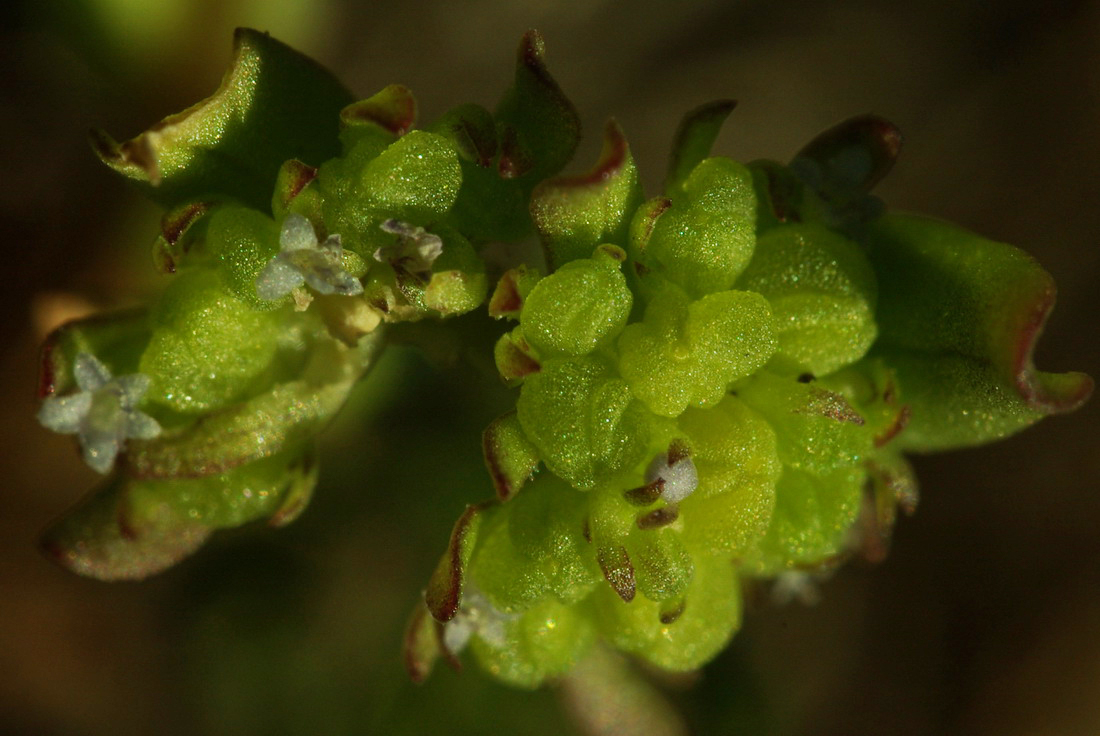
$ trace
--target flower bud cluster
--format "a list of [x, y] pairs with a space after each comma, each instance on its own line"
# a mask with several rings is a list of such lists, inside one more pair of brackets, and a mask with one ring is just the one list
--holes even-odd
[[[733, 103], [722, 100], [689, 113], [677, 134], [661, 195], [646, 199], [622, 129], [608, 122], [599, 159], [587, 173], [561, 176], [579, 141], [578, 114], [544, 66], [541, 37], [531, 31], [521, 41], [514, 82], [494, 110], [462, 104], [419, 131], [412, 93], [395, 84], [357, 103], [326, 71], [264, 34], [241, 30], [234, 65], [216, 95], [123, 145], [97, 133], [99, 156], [167, 208], [153, 258], [170, 283], [148, 309], [71, 323], [54, 332], [43, 351], [40, 422], [78, 438], [87, 464], [107, 477], [102, 487], [47, 532], [45, 548], [77, 572], [105, 579], [141, 578], [177, 562], [217, 530], [265, 517], [278, 526], [301, 513], [315, 485], [312, 443], [399, 324], [470, 313], [488, 300], [488, 315], [507, 322], [493, 352], [500, 378], [516, 391], [515, 407], [486, 428], [482, 446], [495, 498], [467, 507], [412, 619], [405, 644], [410, 673], [420, 680], [440, 655], [453, 661], [467, 648], [493, 676], [529, 688], [567, 673], [598, 641], [675, 672], [696, 669], [718, 653], [740, 625], [744, 585], [775, 580], [774, 597], [811, 597], [807, 581], [857, 554], [876, 561], [885, 554], [897, 510], [913, 511], [917, 487], [902, 453], [974, 445], [1004, 437], [1049, 414], [1079, 407], [1093, 388], [1087, 375], [1036, 372], [1030, 356], [1055, 294], [1052, 279], [1020, 251], [935, 220], [891, 213], [869, 191], [890, 170], [901, 144], [897, 129], [874, 115], [854, 118], [812, 140], [787, 166], [766, 160], [743, 165], [709, 151]], [[524, 249], [533, 233], [542, 247], [546, 267]]]

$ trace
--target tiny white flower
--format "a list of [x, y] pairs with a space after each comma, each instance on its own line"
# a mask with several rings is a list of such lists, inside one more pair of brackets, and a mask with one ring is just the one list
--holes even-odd
[[335, 234], [329, 236], [323, 243], [319, 243], [312, 225], [305, 217], [293, 212], [284, 219], [280, 235], [280, 252], [270, 260], [256, 280], [256, 292], [261, 299], [273, 301], [283, 297], [305, 284], [320, 294], [358, 295], [364, 291], [361, 282], [346, 271], [342, 264], [342, 246], [340, 236]]
[[495, 647], [502, 647], [505, 643], [505, 625], [516, 618], [519, 614], [507, 614], [498, 609], [472, 584], [468, 583], [462, 594], [462, 603], [455, 616], [445, 624], [443, 635], [443, 643], [449, 653], [458, 654], [464, 649], [472, 635], [476, 634], [487, 643]]
[[794, 569], [778, 573], [771, 587], [771, 596], [774, 603], [778, 605], [785, 605], [795, 600], [807, 606], [816, 605], [820, 600], [819, 584], [830, 576], [831, 572], [813, 572]]
[[698, 477], [696, 467], [686, 452], [677, 452], [671, 447], [668, 452], [659, 453], [651, 462], [646, 471], [645, 478], [647, 484], [653, 484], [660, 481], [660, 495], [669, 504], [678, 503], [693, 493], [698, 485]]
[[396, 268], [401, 268], [424, 282], [431, 279], [432, 265], [442, 252], [443, 243], [440, 237], [420, 227], [394, 219], [388, 219], [381, 224], [381, 230], [398, 236], [395, 243], [378, 248], [373, 255], [376, 261], [388, 263]]
[[160, 434], [161, 427], [153, 418], [137, 409], [138, 403], [150, 386], [150, 378], [143, 374], [132, 374], [115, 378], [95, 356], [82, 352], [77, 355], [74, 364], [74, 375], [79, 389], [77, 393], [65, 396], [52, 396], [45, 399], [37, 417], [43, 426], [62, 434], [78, 434], [81, 443], [85, 462], [99, 473], [108, 473], [127, 438], [150, 439]]

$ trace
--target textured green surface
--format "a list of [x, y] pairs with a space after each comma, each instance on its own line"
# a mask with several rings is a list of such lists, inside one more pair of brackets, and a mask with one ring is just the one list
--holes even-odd
[[[122, 147], [100, 139], [100, 154], [169, 207], [153, 255], [170, 284], [152, 309], [63, 327], [46, 345], [40, 386], [55, 427], [72, 434], [84, 396], [91, 364], [132, 379], [132, 412], [155, 416], [159, 434], [116, 425], [94, 441], [111, 449], [114, 475], [100, 492], [57, 524], [46, 537], [49, 551], [73, 570], [108, 579], [143, 577], [194, 551], [213, 531], [267, 516], [275, 527], [295, 519], [313, 495], [313, 442], [388, 341], [414, 344], [436, 365], [476, 364], [483, 372], [418, 403], [428, 420], [402, 415], [364, 433], [350, 454], [370, 456], [396, 476], [417, 471], [464, 495], [473, 483], [437, 445], [468, 414], [495, 417], [481, 437], [485, 492], [432, 504], [464, 509], [406, 630], [406, 667], [421, 682], [438, 658], [455, 664], [468, 653], [500, 680], [526, 689], [562, 678], [607, 646], [673, 672], [696, 670], [721, 650], [740, 623], [741, 580], [775, 578], [778, 595], [853, 556], [882, 560], [899, 507], [909, 513], [916, 505], [916, 484], [901, 451], [958, 447], [1004, 436], [1049, 413], [1078, 407], [1092, 388], [1087, 376], [1035, 372], [1030, 355], [1055, 295], [1050, 277], [1019, 251], [936, 221], [888, 213], [869, 190], [891, 168], [901, 142], [896, 127], [872, 115], [847, 120], [815, 139], [787, 166], [763, 160], [746, 166], [710, 153], [732, 101], [713, 102], [689, 113], [676, 136], [662, 196], [646, 200], [624, 132], [609, 121], [597, 163], [582, 175], [560, 176], [579, 140], [578, 115], [545, 67], [542, 39], [532, 31], [521, 40], [514, 82], [495, 111], [463, 104], [417, 131], [417, 103], [410, 90], [395, 84], [352, 104], [326, 74], [260, 33], [242, 31], [236, 64], [216, 96]], [[398, 482], [366, 489], [372, 502], [427, 513], [427, 502]], [[391, 455], [374, 451], [408, 422], [422, 431]], [[392, 371], [376, 396], [414, 385]], [[484, 381], [494, 362], [504, 387]], [[93, 432], [77, 431], [87, 456]], [[290, 258], [293, 245], [320, 257]], [[397, 571], [392, 559], [369, 565]]]
[[137, 184], [151, 198], [165, 206], [216, 194], [238, 199], [253, 207], [267, 209], [276, 173], [285, 159], [295, 158], [315, 166], [338, 153], [338, 113], [352, 99], [349, 93], [326, 69], [266, 34], [250, 29], [238, 29], [234, 41], [234, 61], [217, 91], [211, 97], [181, 113], [168, 117], [136, 138], [118, 145], [103, 133], [94, 138], [95, 148], [105, 163]]
[[1080, 373], [1050, 374], [1034, 370], [1031, 354], [1056, 296], [1053, 280], [1034, 260], [1015, 247], [991, 241], [947, 223], [912, 215], [887, 215], [869, 232], [870, 256], [879, 278], [881, 296], [877, 314], [881, 338], [875, 352], [897, 369], [899, 382], [914, 411], [912, 423], [900, 440], [902, 446], [916, 450], [932, 450], [983, 443], [1012, 434], [1046, 414], [1077, 408], [1091, 392], [1092, 379]]

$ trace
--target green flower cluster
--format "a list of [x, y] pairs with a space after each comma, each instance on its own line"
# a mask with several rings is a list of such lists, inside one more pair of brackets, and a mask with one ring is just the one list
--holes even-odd
[[[882, 359], [867, 355], [876, 339], [877, 280], [865, 246], [849, 235], [875, 207], [864, 191], [845, 192], [857, 207], [848, 213], [779, 164], [743, 165], [708, 153], [695, 139], [713, 135], [714, 105], [688, 117], [680, 137], [695, 142], [674, 167], [663, 196], [644, 202], [624, 138], [616, 124], [608, 125], [602, 159], [587, 176], [546, 181], [533, 192], [531, 206], [542, 241], [557, 269], [541, 279], [525, 267], [504, 274], [490, 302], [490, 313], [519, 321], [497, 344], [497, 366], [504, 380], [521, 385], [516, 407], [485, 432], [486, 460], [495, 480], [500, 502], [472, 508], [464, 518], [427, 594], [434, 619], [446, 622], [440, 644], [450, 654], [467, 642], [487, 669], [510, 683], [529, 687], [567, 671], [598, 638], [672, 671], [698, 668], [722, 648], [741, 621], [739, 577], [766, 577], [827, 567], [862, 547], [875, 555], [886, 540], [897, 504], [913, 507], [916, 486], [894, 443], [910, 416], [893, 372]], [[884, 122], [862, 120], [847, 124], [848, 145], [868, 150], [865, 127], [872, 124], [893, 135]], [[784, 177], [788, 191], [780, 209], [769, 198], [774, 177]], [[855, 528], [862, 512], [869, 523]]]
[[[647, 200], [620, 126], [608, 123], [599, 161], [585, 174], [560, 176], [579, 140], [578, 115], [545, 68], [541, 38], [529, 32], [520, 45], [515, 81], [494, 111], [463, 104], [418, 131], [413, 95], [396, 85], [358, 103], [323, 69], [263, 34], [239, 31], [236, 62], [215, 96], [124, 144], [97, 133], [94, 142], [103, 160], [167, 208], [153, 258], [171, 282], [151, 308], [67, 324], [48, 340], [42, 365], [42, 424], [79, 437], [87, 464], [108, 476], [104, 486], [47, 532], [45, 546], [67, 567], [102, 579], [143, 578], [192, 553], [215, 530], [262, 518], [285, 524], [302, 511], [316, 482], [312, 443], [401, 323], [451, 317], [481, 308], [507, 325], [494, 350], [503, 383], [518, 388], [516, 406], [487, 427], [482, 444], [495, 498], [467, 507], [410, 623], [405, 646], [410, 673], [421, 680], [440, 656], [454, 661], [466, 646], [489, 672], [514, 686], [531, 687], [565, 673], [599, 641], [671, 671], [696, 669], [720, 651], [740, 624], [742, 581], [780, 578], [787, 588], [856, 554], [881, 559], [898, 509], [913, 510], [917, 488], [903, 454], [977, 444], [1009, 435], [1049, 413], [1075, 409], [1092, 391], [1087, 375], [1038, 373], [1030, 356], [1055, 294], [1050, 277], [1020, 251], [931, 219], [888, 213], [869, 190], [890, 170], [901, 143], [896, 128], [875, 116], [856, 117], [817, 137], [787, 165], [765, 160], [744, 165], [709, 153], [732, 102], [713, 103], [688, 114], [676, 138], [663, 193]], [[525, 256], [524, 242], [534, 233], [546, 259]]]

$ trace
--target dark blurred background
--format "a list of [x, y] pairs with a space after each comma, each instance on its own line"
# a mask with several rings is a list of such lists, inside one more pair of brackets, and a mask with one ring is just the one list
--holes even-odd
[[[674, 3], [599, 0], [358, 3], [346, 0], [45, 0], [8, 6], [0, 34], [0, 233], [5, 255], [2, 470], [6, 483], [0, 498], [0, 732], [19, 734], [268, 734], [573, 733], [553, 690], [525, 694], [499, 687], [471, 666], [460, 675], [439, 668], [425, 687], [408, 684], [399, 658], [403, 623], [464, 504], [488, 495], [477, 435], [508, 398], [485, 374], [463, 364], [439, 368], [404, 350], [391, 351], [326, 438], [321, 488], [306, 515], [283, 532], [257, 526], [221, 535], [185, 564], [142, 584], [105, 584], [73, 577], [37, 555], [36, 534], [95, 482], [65, 439], [37, 427], [32, 414], [37, 344], [52, 325], [74, 314], [137, 303], [162, 288], [147, 254], [160, 214], [96, 162], [85, 140], [88, 127], [101, 126], [122, 140], [213, 92], [230, 56], [231, 30], [241, 24], [265, 30], [327, 64], [361, 97], [395, 81], [416, 91], [423, 121], [462, 101], [493, 105], [510, 78], [515, 45], [528, 26], [544, 32], [552, 71], [578, 106], [590, 133], [613, 114], [625, 128], [651, 193], [663, 174], [668, 143], [683, 111], [715, 97], [740, 99], [717, 150], [738, 159], [787, 158], [815, 133], [857, 112], [877, 112], [898, 124], [907, 136], [902, 159], [878, 191], [892, 206], [939, 215], [1032, 252], [1060, 283], [1060, 299], [1037, 356], [1041, 368], [1100, 373], [1097, 290], [1100, 274], [1100, 2], [867, 1], [684, 0]], [[915, 459], [923, 494], [918, 514], [900, 522], [891, 554], [882, 566], [848, 566], [826, 584], [816, 607], [751, 605], [735, 642], [693, 682], [663, 684], [694, 734], [1100, 734], [1100, 409], [1095, 400], [1075, 415], [1057, 417], [994, 447]], [[599, 147], [590, 134], [577, 165], [586, 167]]]

